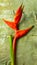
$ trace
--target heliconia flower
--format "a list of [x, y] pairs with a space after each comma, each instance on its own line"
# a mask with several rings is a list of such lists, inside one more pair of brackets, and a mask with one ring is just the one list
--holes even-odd
[[[16, 59], [14, 58], [16, 56], [16, 41], [17, 41], [17, 39], [22, 37], [25, 35], [35, 26], [32, 26], [24, 30], [19, 30], [17, 26], [18, 26], [18, 23], [19, 23], [22, 16], [22, 13], [23, 13], [23, 8], [25, 7], [21, 4], [21, 6], [17, 10], [14, 17], [14, 20], [11, 22], [11, 21], [7, 21], [7, 20], [3, 19], [4, 21], [10, 27], [15, 30], [15, 36], [14, 36], [13, 42], [12, 42], [12, 39], [11, 36], [10, 37], [9, 40], [10, 40], [10, 50], [12, 51], [10, 53], [11, 53], [11, 59], [13, 62], [11, 65], [14, 65], [14, 59]], [[12, 43], [13, 43], [13, 46]], [[12, 52], [14, 52], [12, 53]], [[13, 56], [12, 56], [13, 55]], [[13, 57], [13, 58], [12, 58]]]
[[16, 30], [18, 30], [17, 25], [18, 27], [18, 24], [20, 21], [22, 14], [24, 6], [21, 5], [16, 12], [15, 17], [14, 15], [14, 20], [11, 22], [7, 20], [3, 19], [5, 23], [13, 29]]

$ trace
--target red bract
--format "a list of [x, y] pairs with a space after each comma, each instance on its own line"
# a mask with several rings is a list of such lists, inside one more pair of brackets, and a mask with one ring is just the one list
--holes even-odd
[[16, 22], [14, 23], [18, 24], [21, 18], [24, 6], [21, 5], [19, 9], [18, 7], [18, 11], [17, 11], [15, 16], [14, 19]]
[[18, 29], [17, 26], [21, 18], [23, 9], [23, 6], [21, 5], [16, 12], [14, 19], [15, 20], [11, 22], [4, 19], [3, 19], [5, 23], [13, 29], [16, 30]]
[[3, 19], [6, 24], [10, 27], [15, 30], [17, 30], [17, 27], [15, 23], [14, 22], [10, 22], [4, 19]]
[[16, 51], [16, 41], [17, 39], [22, 37], [28, 33], [33, 27], [33, 26], [30, 27], [24, 30], [17, 30], [15, 36], [14, 35], [13, 45], [14, 55]]

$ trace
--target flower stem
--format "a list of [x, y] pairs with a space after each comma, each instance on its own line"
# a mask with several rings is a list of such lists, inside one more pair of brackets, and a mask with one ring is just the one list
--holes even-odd
[[9, 38], [10, 46], [10, 55], [11, 61], [11, 65], [14, 65], [14, 55], [13, 48], [12, 44], [13, 46], [12, 41], [12, 36], [10, 34]]

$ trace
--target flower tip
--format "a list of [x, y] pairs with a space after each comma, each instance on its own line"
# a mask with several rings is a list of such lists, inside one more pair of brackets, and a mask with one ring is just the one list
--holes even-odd
[[34, 28], [34, 25], [31, 27]]
[[23, 12], [24, 6], [23, 4], [21, 8], [22, 10]]
[[34, 28], [34, 24], [33, 26], [32, 24], [31, 29]]
[[30, 28], [30, 30], [34, 28], [34, 26], [33, 24]]
[[5, 18], [1, 19], [4, 20], [4, 19]]
[[21, 9], [24, 8], [23, 2], [20, 6]]
[[23, 3], [19, 6], [22, 7]]
[[5, 21], [5, 19], [3, 18], [4, 23]]
[[5, 21], [4, 17], [2, 20], [5, 22]]

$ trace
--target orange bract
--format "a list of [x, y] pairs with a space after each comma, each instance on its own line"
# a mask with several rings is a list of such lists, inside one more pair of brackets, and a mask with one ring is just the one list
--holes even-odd
[[11, 22], [4, 19], [3, 19], [6, 24], [12, 28], [12, 29], [17, 30], [17, 26], [20, 21], [22, 14], [23, 10], [23, 6], [21, 5], [16, 12], [14, 19], [15, 20]]
[[14, 35], [13, 45], [14, 55], [16, 53], [15, 49], [16, 51], [16, 43], [17, 39], [22, 37], [28, 33], [33, 27], [33, 26], [30, 27], [24, 30], [17, 30], [15, 36]]
[[3, 19], [6, 24], [10, 27], [15, 30], [17, 30], [17, 27], [15, 23], [14, 22], [10, 22], [4, 19]]

